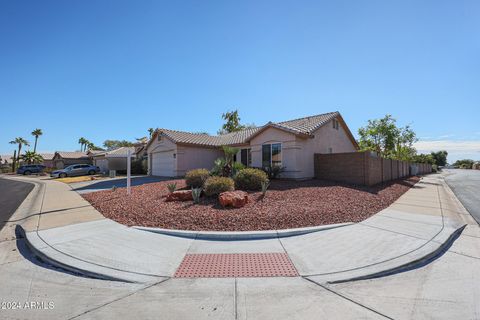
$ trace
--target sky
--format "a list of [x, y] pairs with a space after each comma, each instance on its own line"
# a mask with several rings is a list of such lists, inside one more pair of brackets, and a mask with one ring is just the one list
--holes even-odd
[[450, 163], [461, 158], [480, 159], [480, 1], [474, 1], [132, 1], [25, 1], [0, 1], [0, 154], [11, 154], [15, 146], [7, 143], [19, 135], [33, 142], [30, 132], [39, 127], [45, 132], [38, 142], [37, 151], [74, 150], [79, 148], [78, 139], [83, 136], [99, 146], [107, 139], [134, 139], [147, 135], [147, 128], [156, 127], [215, 134], [222, 124], [221, 114], [238, 108], [243, 123], [262, 125], [269, 121], [281, 121], [339, 110], [354, 134], [370, 120], [392, 114], [400, 125], [411, 125], [420, 139], [416, 146], [420, 152], [447, 149]]

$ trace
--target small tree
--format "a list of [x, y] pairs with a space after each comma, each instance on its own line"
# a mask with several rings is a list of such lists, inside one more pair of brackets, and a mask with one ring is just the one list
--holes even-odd
[[103, 144], [104, 147], [108, 150], [113, 150], [122, 147], [133, 147], [134, 145], [133, 143], [125, 140], [105, 140]]
[[436, 152], [431, 152], [431, 156], [434, 158], [435, 162], [438, 166], [445, 166], [447, 162], [447, 160], [448, 152], [444, 150]]
[[238, 113], [238, 109], [233, 111], [229, 111], [225, 113], [222, 114], [222, 119], [226, 121], [222, 126], [221, 130], [217, 133], [222, 134], [229, 133], [239, 131], [245, 128], [240, 124], [240, 120], [241, 120]]
[[367, 150], [377, 152], [381, 157], [403, 160], [410, 160], [416, 154], [416, 150], [413, 147], [413, 143], [417, 141], [416, 134], [408, 125], [404, 127], [399, 127], [396, 125], [396, 121], [392, 116], [387, 114], [384, 118], [372, 120], [369, 120], [367, 126], [360, 128], [358, 132], [360, 137], [359, 143], [361, 150]]
[[457, 160], [453, 165], [460, 168], [467, 169], [472, 169], [474, 162], [474, 160], [468, 159], [460, 159], [462, 160]]

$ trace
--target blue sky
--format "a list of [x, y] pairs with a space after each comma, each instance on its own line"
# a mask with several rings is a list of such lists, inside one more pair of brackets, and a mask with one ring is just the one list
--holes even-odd
[[148, 127], [163, 127], [180, 130], [216, 132], [222, 123], [221, 113], [238, 108], [243, 122], [260, 124], [339, 110], [354, 133], [369, 120], [390, 113], [402, 124], [411, 124], [421, 139], [418, 149], [425, 151], [446, 147], [451, 152], [450, 161], [465, 157], [480, 159], [480, 1], [437, 1], [107, 1], [1, 1], [0, 9], [0, 154], [11, 153], [14, 147], [7, 142], [18, 136], [33, 140], [29, 133], [36, 128], [44, 129], [37, 149], [41, 151], [72, 150], [78, 148], [77, 139], [82, 136], [99, 145], [106, 139], [132, 139], [146, 135]]

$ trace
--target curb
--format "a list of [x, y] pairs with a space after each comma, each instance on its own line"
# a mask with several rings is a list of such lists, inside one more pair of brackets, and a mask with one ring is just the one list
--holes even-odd
[[197, 231], [181, 230], [157, 228], [149, 227], [133, 226], [134, 229], [178, 237], [200, 240], [234, 241], [245, 240], [259, 240], [272, 239], [296, 236], [348, 226], [354, 224], [351, 222], [346, 223], [334, 224], [310, 227], [278, 230], [252, 231], [241, 231], [237, 232], [219, 231]]
[[[441, 243], [439, 247], [435, 250], [431, 252], [424, 256], [402, 265], [381, 271], [366, 275], [339, 280], [327, 281], [328, 284], [337, 284], [347, 282], [372, 279], [383, 277], [399, 273], [408, 271], [422, 267], [432, 262], [444, 254], [461, 234], [467, 225], [465, 224], [459, 228], [454, 231], [448, 238], [445, 242]], [[310, 276], [305, 276], [306, 279]]]
[[73, 273], [79, 275], [86, 277], [104, 280], [114, 281], [118, 281], [130, 283], [134, 283], [136, 282], [116, 277], [109, 276], [104, 274], [93, 272], [79, 268], [74, 267], [70, 265], [65, 264], [51, 257], [39, 250], [30, 242], [29, 238], [26, 233], [22, 226], [17, 225], [16, 229], [16, 233], [18, 238], [23, 238], [26, 245], [33, 255], [41, 261], [57, 268], [63, 269]]

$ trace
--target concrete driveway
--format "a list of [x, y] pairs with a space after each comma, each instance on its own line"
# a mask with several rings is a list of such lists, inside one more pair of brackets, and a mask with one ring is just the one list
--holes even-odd
[[[71, 183], [70, 186], [76, 191], [81, 194], [111, 189], [113, 186], [120, 187], [126, 187], [127, 183], [126, 177], [119, 178], [109, 179], [97, 181], [87, 181], [83, 182]], [[154, 183], [171, 179], [173, 178], [158, 177], [150, 176], [135, 176], [131, 178], [131, 186], [137, 186], [150, 183]]]

